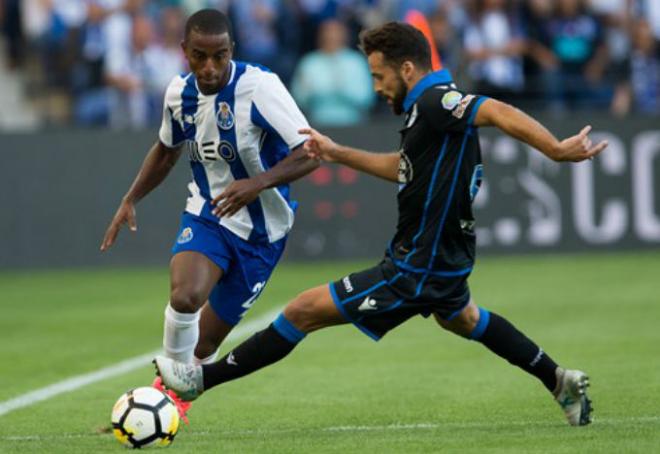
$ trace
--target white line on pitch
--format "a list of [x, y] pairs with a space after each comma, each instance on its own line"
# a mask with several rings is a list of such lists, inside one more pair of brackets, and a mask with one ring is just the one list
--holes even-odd
[[[433, 430], [437, 429], [451, 431], [466, 429], [470, 430], [479, 429], [491, 429], [496, 426], [502, 430], [530, 427], [544, 427], [551, 428], [565, 425], [566, 424], [559, 418], [553, 421], [531, 421], [527, 420], [511, 421], [495, 421], [481, 422], [467, 421], [463, 422], [455, 421], [422, 422], [416, 423], [397, 423], [378, 425], [353, 425], [318, 427], [302, 427], [298, 426], [289, 428], [259, 429], [203, 431], [194, 430], [187, 432], [195, 437], [263, 436], [289, 434], [311, 434], [321, 432], [339, 433], [346, 432], [372, 432]], [[98, 438], [99, 433], [89, 433], [36, 435], [2, 436], [0, 440], [23, 442], [67, 439]], [[655, 424], [660, 420], [660, 416], [634, 416], [630, 417], [605, 417], [597, 419], [594, 425], [619, 426], [623, 424]]]
[[[124, 374], [146, 365], [162, 350], [158, 350], [125, 360], [90, 373], [79, 375], [18, 396], [0, 403], [0, 417], [12, 411], [29, 406], [56, 396], [60, 394], [72, 391], [96, 382]], [[260, 317], [240, 325], [228, 335], [227, 341], [239, 340], [272, 320], [282, 309], [278, 309], [269, 312]]]

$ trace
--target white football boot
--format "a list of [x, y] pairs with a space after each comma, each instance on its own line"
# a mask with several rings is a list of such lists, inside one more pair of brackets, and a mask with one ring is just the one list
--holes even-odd
[[173, 391], [184, 401], [192, 401], [199, 397], [203, 391], [203, 373], [200, 365], [182, 363], [163, 356], [157, 356], [153, 361], [165, 387]]
[[584, 372], [577, 370], [570, 370], [557, 367], [556, 371], [557, 379], [557, 388], [553, 393], [557, 401], [564, 412], [570, 425], [575, 426], [581, 426], [586, 425], [592, 422], [591, 414], [593, 410], [591, 402], [586, 393], [586, 389], [589, 385], [589, 381], [588, 377]]

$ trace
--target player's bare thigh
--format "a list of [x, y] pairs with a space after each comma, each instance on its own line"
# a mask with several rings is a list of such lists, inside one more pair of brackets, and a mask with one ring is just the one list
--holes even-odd
[[452, 332], [461, 336], [468, 337], [473, 331], [479, 320], [479, 309], [472, 299], [471, 299], [469, 303], [464, 307], [458, 315], [449, 321], [443, 319], [434, 313], [435, 320], [444, 328]]
[[212, 289], [223, 276], [223, 270], [201, 253], [193, 251], [185, 251], [175, 254], [172, 258], [170, 264], [170, 304], [176, 311], [186, 313], [193, 313], [200, 309], [207, 300]]
[[328, 285], [326, 284], [304, 291], [286, 306], [283, 312], [285, 317], [297, 328], [303, 332], [308, 333], [325, 327], [348, 323], [347, 321], [341, 314], [334, 303]]

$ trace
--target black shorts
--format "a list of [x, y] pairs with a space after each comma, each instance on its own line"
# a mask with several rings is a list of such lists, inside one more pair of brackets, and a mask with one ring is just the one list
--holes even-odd
[[428, 316], [434, 312], [446, 320], [451, 320], [469, 303], [470, 294], [467, 282], [468, 275], [448, 278], [408, 272], [398, 269], [389, 258], [385, 258], [381, 263], [373, 267], [350, 275], [329, 284], [330, 291], [338, 309], [346, 319], [374, 340], [378, 340], [389, 331], [415, 315]]

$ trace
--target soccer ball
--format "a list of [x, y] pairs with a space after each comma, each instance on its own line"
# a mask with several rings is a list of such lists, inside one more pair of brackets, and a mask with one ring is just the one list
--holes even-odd
[[127, 392], [120, 397], [115, 404], [112, 411], [111, 420], [115, 437], [125, 446], [133, 448], [141, 448], [153, 446], [167, 446], [171, 444], [179, 428], [179, 415], [176, 407], [169, 396], [152, 387], [140, 387]]

